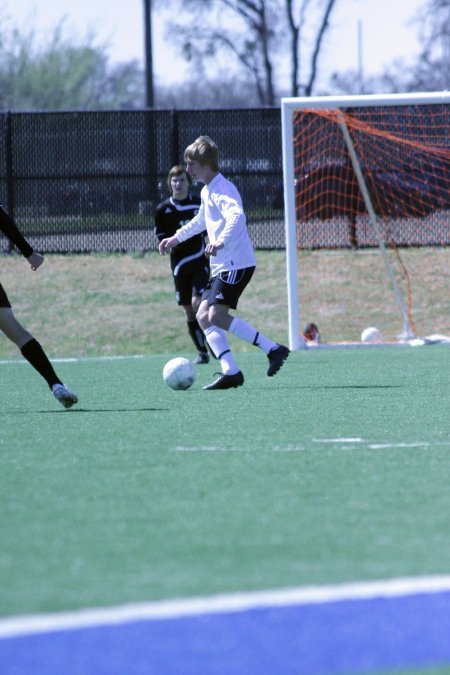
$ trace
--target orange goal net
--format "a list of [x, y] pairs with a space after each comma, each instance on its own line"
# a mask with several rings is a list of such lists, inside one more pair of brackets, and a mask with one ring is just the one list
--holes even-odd
[[[286, 239], [288, 254], [288, 284], [291, 347], [301, 346], [300, 313], [303, 298], [298, 293], [298, 255], [321, 250], [338, 252], [348, 250], [367, 254], [372, 250], [382, 253], [382, 265], [402, 322], [400, 337], [414, 337], [418, 332], [414, 316], [414, 293], [411, 287], [411, 275], [403, 250], [424, 247], [447, 247], [450, 242], [450, 94], [437, 92], [433, 94], [290, 99], [282, 99], [284, 189], [285, 193]], [[358, 325], [363, 329], [366, 313], [362, 307]], [[313, 321], [320, 312], [316, 309], [315, 316], [303, 317]], [[304, 279], [300, 272], [300, 291]]]

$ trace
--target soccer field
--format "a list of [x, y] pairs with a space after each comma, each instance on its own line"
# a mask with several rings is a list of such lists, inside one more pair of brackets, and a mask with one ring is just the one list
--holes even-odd
[[[2, 412], [0, 499], [2, 522], [0, 561], [1, 594], [0, 611], [4, 624], [10, 618], [192, 598], [313, 587], [326, 588], [404, 579], [444, 577], [450, 570], [450, 487], [449, 346], [312, 349], [293, 353], [276, 378], [266, 378], [266, 360], [260, 351], [236, 353], [247, 382], [237, 390], [206, 392], [201, 387], [210, 381], [215, 364], [197, 367], [197, 382], [188, 391], [172, 391], [161, 381], [162, 366], [173, 355], [69, 360], [58, 364], [58, 372], [78, 392], [79, 405], [67, 412], [58, 405], [29, 366], [19, 361], [1, 362]], [[312, 632], [300, 639], [316, 646], [324, 665], [306, 671], [290, 652], [286, 668], [274, 669], [262, 648], [267, 638], [262, 635], [240, 653], [234, 648], [228, 670], [224, 645], [220, 669], [176, 660], [176, 650], [163, 668], [153, 664], [151, 642], [144, 670], [130, 664], [126, 672], [111, 664], [104, 670], [77, 669], [66, 662], [64, 673], [163, 673], [208, 673], [269, 674], [335, 672], [450, 673], [450, 586], [437, 597], [448, 621], [433, 631], [423, 606], [398, 610], [400, 619], [391, 625], [389, 657], [379, 657], [380, 644], [364, 634], [353, 639], [367, 647], [359, 662], [342, 660], [336, 645], [327, 648], [327, 634]], [[7, 666], [23, 652], [21, 639], [2, 632], [0, 620], [0, 671], [5, 674], [27, 672]], [[411, 634], [427, 626], [432, 651], [411, 652], [401, 634], [413, 614], [417, 624]], [[283, 646], [275, 643], [273, 661], [283, 665]], [[303, 624], [299, 615], [282, 639]], [[28, 673], [58, 673], [36, 667]], [[359, 625], [357, 604], [351, 625]], [[213, 632], [209, 637], [212, 647], [218, 642]], [[342, 614], [338, 614], [334, 626], [342, 625]]]

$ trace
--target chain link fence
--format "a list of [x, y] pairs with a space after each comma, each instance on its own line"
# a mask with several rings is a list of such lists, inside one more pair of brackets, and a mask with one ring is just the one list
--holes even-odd
[[[121, 252], [140, 252], [157, 250], [157, 242], [154, 233], [154, 213], [157, 203], [168, 196], [166, 177], [171, 166], [183, 162], [184, 149], [200, 135], [210, 135], [219, 146], [221, 167], [224, 174], [236, 184], [242, 196], [253, 243], [256, 249], [281, 249], [285, 248], [281, 135], [281, 117], [279, 108], [258, 109], [143, 111], [54, 112], [0, 113], [0, 200], [33, 246], [44, 253]], [[299, 221], [299, 245], [303, 248], [352, 248], [354, 244], [348, 219], [337, 213], [330, 217]], [[414, 219], [414, 237], [406, 238], [402, 235], [401, 246], [449, 244], [448, 206], [437, 214], [433, 213], [425, 229], [423, 219]], [[366, 216], [360, 215], [358, 246], [376, 245], [365, 232], [369, 224]], [[0, 251], [8, 251], [9, 241], [0, 236]], [[403, 228], [412, 224], [402, 221], [398, 226]]]
[[[171, 166], [183, 162], [184, 148], [200, 135], [208, 134], [219, 144], [222, 172], [236, 184], [242, 195], [255, 248], [284, 248], [284, 232], [282, 198], [281, 122], [279, 109], [240, 110], [188, 111], [146, 111], [6, 113], [0, 116], [1, 172], [1, 201], [32, 245], [42, 252], [76, 253], [87, 252], [149, 251], [156, 249], [153, 214], [157, 203], [168, 196], [166, 177]], [[2, 251], [7, 250], [8, 242], [1, 238]]]

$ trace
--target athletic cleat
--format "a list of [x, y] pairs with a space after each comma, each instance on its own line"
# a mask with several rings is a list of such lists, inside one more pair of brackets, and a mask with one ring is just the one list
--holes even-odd
[[229, 375], [225, 374], [219, 374], [219, 377], [210, 384], [202, 388], [205, 390], [214, 390], [221, 389], [236, 388], [244, 384], [244, 377], [242, 372], [238, 371], [237, 373]]
[[270, 377], [274, 375], [278, 372], [289, 355], [290, 351], [286, 346], [282, 345], [278, 345], [269, 352], [267, 356], [269, 361], [269, 366], [267, 374]]
[[77, 395], [73, 392], [68, 389], [65, 385], [61, 384], [56, 384], [52, 386], [52, 391], [56, 399], [67, 409], [72, 407], [78, 400]]
[[207, 364], [209, 363], [210, 358], [208, 353], [206, 352], [199, 352], [197, 356], [192, 362], [194, 365]]

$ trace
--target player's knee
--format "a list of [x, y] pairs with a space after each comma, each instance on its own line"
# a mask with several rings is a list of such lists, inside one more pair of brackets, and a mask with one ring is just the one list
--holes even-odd
[[12, 309], [8, 308], [2, 308], [0, 312], [0, 329], [6, 336], [10, 340], [20, 349], [28, 341], [34, 337], [15, 319]]
[[208, 311], [206, 310], [201, 306], [200, 306], [196, 314], [196, 317], [199, 324], [202, 329], [206, 328], [209, 325], [208, 320]]
[[216, 325], [222, 328], [227, 328], [227, 316], [228, 314], [226, 306], [215, 304], [210, 306], [209, 310], [208, 319], [210, 324]]

